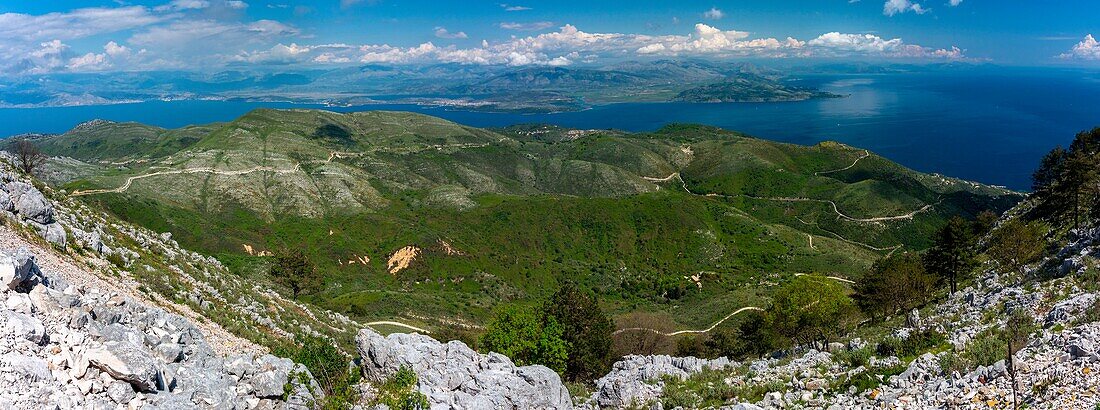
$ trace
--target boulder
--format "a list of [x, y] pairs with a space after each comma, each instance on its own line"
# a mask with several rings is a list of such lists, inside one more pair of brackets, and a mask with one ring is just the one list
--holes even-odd
[[573, 407], [569, 394], [556, 373], [543, 366], [516, 366], [503, 355], [481, 355], [459, 341], [442, 343], [427, 336], [416, 334], [394, 334], [384, 337], [370, 329], [362, 329], [356, 337], [357, 349], [362, 357], [361, 370], [368, 380], [379, 382], [394, 374], [402, 367], [408, 367], [418, 375], [418, 390], [427, 396], [432, 409], [466, 409], [487, 408], [510, 409], [569, 409]]
[[8, 212], [15, 212], [14, 203], [11, 196], [8, 192], [0, 190], [0, 210]]
[[660, 397], [664, 384], [661, 379], [668, 376], [684, 379], [707, 368], [718, 369], [732, 365], [728, 359], [722, 358], [711, 360], [700, 359], [693, 357], [672, 357], [665, 355], [642, 356], [638, 355], [630, 355], [615, 363], [610, 373], [596, 381], [596, 390], [591, 400], [596, 405], [603, 407], [620, 407], [645, 404]]
[[46, 332], [42, 322], [38, 319], [28, 315], [7, 310], [0, 310], [0, 327], [3, 335], [10, 335], [20, 339], [24, 339], [32, 342], [36, 344], [42, 344], [46, 339]]
[[54, 208], [40, 191], [32, 185], [22, 182], [10, 182], [3, 187], [11, 196], [15, 212], [23, 219], [36, 222], [45, 225], [50, 224], [54, 222]]
[[1059, 302], [1054, 305], [1045, 317], [1045, 326], [1050, 327], [1056, 324], [1066, 324], [1071, 322], [1080, 314], [1097, 302], [1097, 296], [1093, 293], [1083, 293]]
[[14, 290], [29, 290], [37, 281], [41, 275], [35, 262], [35, 256], [26, 249], [20, 249], [14, 252], [0, 251], [0, 286], [5, 286], [9, 289]]
[[157, 390], [159, 383], [163, 376], [158, 363], [145, 348], [126, 341], [110, 341], [97, 348], [90, 349], [84, 354], [91, 365], [109, 374], [115, 379], [126, 381], [142, 392], [151, 392]]
[[7, 353], [0, 357], [0, 366], [22, 376], [28, 381], [42, 381], [51, 379], [52, 375], [46, 362], [40, 358], [14, 353]]

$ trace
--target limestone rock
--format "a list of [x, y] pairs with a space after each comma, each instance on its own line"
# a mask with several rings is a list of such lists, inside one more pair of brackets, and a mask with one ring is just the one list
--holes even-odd
[[368, 381], [381, 381], [397, 372], [402, 367], [406, 366], [418, 374], [418, 390], [427, 396], [432, 409], [458, 408], [463, 409], [493, 408], [502, 409], [572, 409], [572, 403], [568, 393], [557, 374], [544, 366], [516, 366], [503, 355], [480, 355], [461, 342], [453, 341], [442, 343], [427, 336], [416, 334], [394, 334], [384, 337], [370, 329], [362, 329], [357, 336], [357, 347], [362, 359], [362, 370]]

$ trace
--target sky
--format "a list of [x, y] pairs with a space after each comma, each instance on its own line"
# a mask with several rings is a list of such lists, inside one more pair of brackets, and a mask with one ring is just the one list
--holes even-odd
[[284, 0], [38, 1], [0, 0], [0, 76], [64, 73], [175, 70], [208, 71], [230, 68], [305, 69], [366, 64], [421, 64], [444, 63], [519, 66], [574, 66], [628, 59], [678, 58], [808, 60], [881, 60], [915, 62], [971, 61], [1010, 65], [1100, 67], [1100, 28], [1096, 0], [1025, 1], [1017, 0], [821, 0], [660, 1], [650, 0], [525, 1], [337, 0], [309, 1]]

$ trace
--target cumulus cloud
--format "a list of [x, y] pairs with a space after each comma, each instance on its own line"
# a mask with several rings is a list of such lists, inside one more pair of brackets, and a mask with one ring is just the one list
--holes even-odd
[[948, 6], [954, 7], [957, 6], [961, 4], [963, 0], [949, 0]]
[[1070, 59], [1092, 61], [1100, 61], [1100, 43], [1094, 38], [1092, 34], [1088, 34], [1069, 51], [1058, 56], [1063, 59]]
[[923, 14], [929, 11], [929, 9], [925, 8], [919, 3], [915, 3], [910, 0], [886, 0], [883, 7], [883, 13], [888, 16], [893, 16], [897, 14], [905, 13], [911, 11], [917, 14]]
[[538, 22], [523, 23], [513, 22], [504, 22], [497, 24], [500, 28], [508, 30], [523, 31], [541, 31], [553, 27], [554, 23], [547, 21], [542, 21]]
[[963, 50], [953, 46], [949, 49], [934, 49], [917, 45], [904, 43], [901, 38], [887, 39], [871, 34], [848, 34], [836, 32], [829, 32], [807, 42], [815, 55], [832, 57], [839, 56], [869, 56], [903, 58], [929, 58], [960, 59], [965, 58]]
[[711, 9], [703, 13], [703, 16], [708, 19], [714, 20], [718, 20], [724, 18], [725, 14], [722, 10], [712, 7]]
[[532, 10], [532, 8], [524, 6], [504, 4], [502, 3], [498, 5], [505, 10], [511, 12]]
[[226, 1], [226, 6], [232, 9], [242, 10], [248, 8], [249, 5], [246, 2], [238, 0], [229, 0], [231, 1]]
[[448, 39], [464, 39], [468, 38], [467, 34], [461, 31], [455, 32], [449, 32], [446, 28], [442, 27], [435, 27], [434, 31], [434, 35], [439, 38]]

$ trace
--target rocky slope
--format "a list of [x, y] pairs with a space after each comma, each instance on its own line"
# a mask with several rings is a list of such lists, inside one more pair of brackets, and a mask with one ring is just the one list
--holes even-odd
[[216, 354], [199, 329], [180, 316], [138, 302], [132, 298], [77, 282], [73, 283], [57, 272], [40, 270], [31, 251], [24, 249], [0, 251], [0, 289], [4, 291], [5, 305], [0, 310], [0, 371], [5, 383], [0, 392], [1, 408], [194, 408], [244, 409], [257, 408], [311, 408], [320, 392], [305, 366], [266, 354], [243, 353], [223, 358]]

